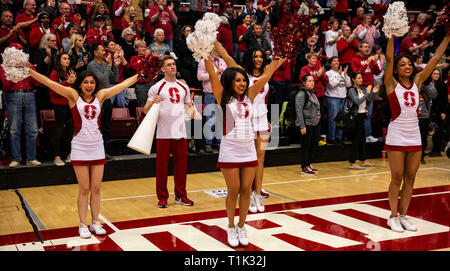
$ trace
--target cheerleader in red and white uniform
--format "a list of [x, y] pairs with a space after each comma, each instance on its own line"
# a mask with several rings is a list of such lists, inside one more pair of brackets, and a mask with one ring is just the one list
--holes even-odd
[[[208, 57], [205, 61], [205, 65], [209, 75], [214, 95], [218, 103], [224, 112], [223, 131], [224, 135], [222, 138], [219, 153], [218, 165], [221, 169], [227, 185], [228, 194], [226, 200], [226, 209], [229, 223], [227, 228], [228, 242], [233, 248], [240, 244], [245, 246], [249, 244], [244, 226], [247, 215], [250, 202], [251, 187], [256, 171], [256, 167], [258, 164], [254, 140], [254, 135], [252, 119], [253, 111], [253, 103], [259, 91], [268, 81], [271, 77], [273, 73], [285, 60], [273, 60], [272, 63], [268, 65], [263, 74], [256, 83], [249, 87], [249, 80], [246, 72], [242, 69], [235, 67], [227, 68], [223, 73], [220, 80], [215, 72], [211, 58]], [[235, 227], [234, 220], [238, 196], [239, 194], [239, 222]], [[220, 54], [220, 43], [216, 42], [215, 48]]]
[[[255, 148], [256, 148], [258, 164], [254, 181], [252, 187], [254, 191], [251, 196], [249, 211], [253, 213], [260, 212], [264, 212], [265, 208], [262, 200], [263, 196], [268, 197], [265, 193], [263, 195], [262, 187], [264, 167], [265, 152], [269, 141], [271, 126], [268, 120], [267, 97], [269, 90], [269, 84], [266, 82], [262, 88], [258, 92], [253, 102], [253, 108], [254, 110], [252, 119], [254, 132], [255, 132]], [[245, 70], [249, 79], [249, 86], [251, 86], [257, 82], [261, 77], [267, 64], [266, 63], [266, 59], [262, 50], [258, 48], [249, 48], [244, 54], [242, 60], [242, 67], [237, 64], [232, 57], [230, 57], [224, 48], [218, 45], [218, 51], [227, 64], [228, 67], [237, 67]]]
[[[391, 121], [388, 127], [388, 131], [386, 139], [385, 148], [388, 152], [389, 161], [391, 173], [391, 181], [388, 192], [391, 211], [391, 215], [388, 221], [388, 226], [394, 231], [403, 233], [404, 229], [415, 232], [417, 228], [406, 216], [407, 211], [410, 203], [416, 174], [420, 164], [422, 146], [418, 121], [417, 110], [419, 103], [419, 91], [423, 83], [430, 75], [447, 48], [450, 38], [449, 32], [436, 50], [434, 55], [423, 70], [416, 74], [415, 69], [414, 62], [410, 56], [396, 56], [394, 59], [394, 39], [392, 36], [388, 41], [386, 53], [386, 65], [384, 82], [392, 113]], [[398, 200], [400, 195], [400, 205]]]
[[[98, 217], [100, 209], [100, 189], [103, 176], [105, 160], [105, 154], [102, 136], [99, 127], [100, 116], [102, 103], [107, 99], [117, 94], [131, 86], [137, 82], [138, 75], [135, 75], [116, 85], [110, 88], [98, 90], [95, 74], [83, 70], [77, 77], [73, 88], [62, 85], [35, 71], [30, 68], [30, 73], [31, 77], [37, 80], [58, 94], [66, 98], [71, 109], [74, 125], [74, 136], [72, 140], [71, 153], [71, 160], [79, 186], [79, 191], [77, 204], [80, 221], [79, 232], [81, 238], [91, 238], [91, 231], [98, 235], [105, 235], [106, 232], [98, 221]], [[86, 222], [86, 218], [88, 210], [89, 205], [91, 209], [92, 222], [88, 228]]]

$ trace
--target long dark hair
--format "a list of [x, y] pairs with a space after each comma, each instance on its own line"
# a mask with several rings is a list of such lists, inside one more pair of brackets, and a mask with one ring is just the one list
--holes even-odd
[[417, 72], [417, 69], [416, 69], [413, 57], [409, 55], [404, 55], [400, 56], [398, 55], [394, 57], [394, 68], [393, 75], [395, 79], [399, 82], [399, 79], [397, 71], [397, 67], [399, 62], [402, 58], [406, 58], [410, 61], [413, 68], [412, 74], [411, 74], [409, 78], [410, 82], [413, 82], [415, 76]]
[[220, 80], [223, 87], [222, 98], [220, 102], [222, 109], [225, 109], [227, 104], [229, 103], [232, 97], [234, 97], [235, 93], [233, 85], [237, 73], [242, 73], [247, 84], [246, 88], [243, 94], [241, 95], [247, 95], [249, 84], [249, 79], [245, 71], [239, 68], [235, 67], [231, 67], [226, 69], [225, 70], [222, 75]]
[[262, 55], [263, 61], [263, 62], [259, 70], [260, 74], [264, 72], [264, 69], [267, 64], [267, 61], [264, 52], [259, 48], [249, 48], [244, 54], [242, 58], [242, 66], [248, 74], [249, 74], [253, 75], [253, 71], [255, 66], [254, 62], [254, 58], [257, 51], [260, 51]]
[[66, 71], [64, 71], [64, 70], [61, 63], [61, 59], [63, 55], [67, 55], [69, 58], [69, 62], [70, 60], [68, 53], [61, 52], [63, 53], [61, 53], [59, 53], [56, 58], [54, 68], [58, 75], [59, 80], [64, 81], [65, 81], [69, 78], [67, 78], [67, 72], [69, 71], [70, 63], [69, 65], [66, 69]]
[[78, 93], [81, 97], [83, 94], [81, 89], [81, 85], [85, 78], [88, 77], [93, 77], [95, 81], [96, 87], [95, 85], [95, 90], [93, 91], [92, 96], [95, 96], [99, 89], [98, 88], [98, 81], [94, 73], [90, 71], [82, 71], [82, 72], [78, 74], [74, 84], [74, 88]]

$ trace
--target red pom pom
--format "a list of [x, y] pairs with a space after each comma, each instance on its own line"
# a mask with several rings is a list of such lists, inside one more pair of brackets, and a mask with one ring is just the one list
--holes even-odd
[[143, 79], [147, 84], [155, 82], [157, 78], [160, 73], [160, 58], [156, 56], [149, 54], [144, 60], [142, 64], [142, 68], [139, 72], [138, 70], [139, 78], [139, 79]]
[[271, 32], [271, 37], [274, 43], [274, 52], [273, 59], [288, 58], [295, 58], [300, 50], [302, 43], [303, 39], [311, 36], [314, 34], [315, 28], [310, 21], [310, 17], [306, 15], [296, 15], [288, 24], [279, 26], [274, 28]]
[[436, 26], [441, 26], [445, 27], [445, 31], [448, 32], [450, 28], [449, 14], [450, 12], [450, 3], [448, 3], [438, 14], [436, 20]]

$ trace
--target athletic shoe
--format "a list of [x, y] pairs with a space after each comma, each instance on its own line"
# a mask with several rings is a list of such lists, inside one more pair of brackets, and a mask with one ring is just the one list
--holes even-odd
[[26, 164], [28, 166], [40, 166], [42, 163], [37, 160], [30, 160], [32, 161], [27, 161]]
[[236, 231], [239, 241], [239, 243], [243, 246], [247, 246], [248, 244], [248, 240], [245, 228], [245, 226], [241, 228], [237, 225], [236, 226]]
[[309, 170], [310, 170], [317, 173], [318, 175], [318, 170], [313, 168], [310, 166], [308, 166]]
[[161, 199], [160, 201], [159, 199], [158, 206], [160, 208], [166, 208], [168, 207], [167, 200], [168, 199]]
[[250, 199], [249, 212], [254, 213], [258, 212], [257, 211], [255, 196], [254, 195], [255, 193], [254, 192], [250, 195]]
[[194, 202], [186, 197], [180, 197], [182, 198], [177, 198], [175, 199], [175, 203], [178, 204], [186, 206], [193, 206], [194, 204]]
[[237, 235], [236, 228], [234, 227], [230, 228], [227, 228], [227, 238], [228, 242], [231, 247], [237, 247], [239, 244], [238, 236]]
[[55, 160], [54, 161], [54, 165], [59, 166], [64, 166], [65, 165], [64, 161], [60, 160], [62, 159], [57, 159]]
[[264, 204], [263, 204], [262, 200], [262, 196], [258, 194], [255, 193], [257, 192], [253, 192], [253, 196], [256, 204], [256, 208], [258, 212], [264, 212], [265, 210]]
[[397, 217], [393, 217], [388, 219], [387, 224], [393, 231], [401, 233], [404, 232], [404, 228], [403, 228], [399, 218], [397, 215]]
[[10, 168], [15, 168], [19, 166], [20, 166], [20, 162], [16, 161], [12, 161], [9, 165]]
[[305, 167], [304, 169], [303, 167], [301, 174], [304, 175], [316, 175], [317, 173], [309, 169], [309, 167]]
[[267, 193], [262, 189], [261, 191], [261, 195], [263, 199], [265, 199], [269, 197], [269, 194]]
[[89, 230], [90, 228], [90, 231], [95, 233], [97, 235], [106, 235], [106, 230], [103, 229], [102, 224], [101, 224], [97, 221], [93, 221], [90, 225]]
[[211, 146], [207, 146], [205, 149], [205, 152], [208, 153], [213, 153], [214, 151], [212, 147]]
[[366, 162], [361, 164], [362, 167], [375, 167], [375, 164], [374, 163], [370, 163], [366, 161]]
[[400, 215], [399, 218], [399, 220], [404, 229], [408, 230], [409, 231], [417, 231], [417, 227], [404, 215]]
[[88, 228], [85, 224], [80, 223], [79, 230], [79, 234], [81, 238], [85, 239], [89, 239], [91, 237], [91, 233]]
[[349, 169], [358, 170], [365, 170], [365, 168], [363, 167], [350, 165], [349, 168]]
[[66, 163], [70, 163], [71, 161], [70, 154], [69, 154], [66, 159], [65, 161]]
[[320, 147], [325, 145], [328, 143], [324, 140], [320, 140], [318, 143], [319, 148]]
[[366, 143], [373, 143], [378, 142], [378, 139], [372, 136], [368, 136], [367, 138], [366, 136]]

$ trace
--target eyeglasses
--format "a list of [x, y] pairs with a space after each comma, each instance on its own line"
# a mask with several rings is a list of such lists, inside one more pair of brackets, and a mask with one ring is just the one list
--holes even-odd
[[56, 38], [55, 40], [53, 39], [51, 39], [48, 41], [56, 42]]

